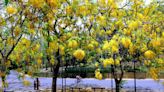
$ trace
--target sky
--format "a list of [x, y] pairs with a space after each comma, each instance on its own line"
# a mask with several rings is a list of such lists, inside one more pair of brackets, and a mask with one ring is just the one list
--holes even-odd
[[154, 0], [144, 0], [146, 5], [153, 1]]

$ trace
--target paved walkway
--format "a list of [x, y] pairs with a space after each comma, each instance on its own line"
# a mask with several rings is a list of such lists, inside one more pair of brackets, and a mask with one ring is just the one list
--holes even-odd
[[[99, 80], [92, 78], [85, 78], [81, 80], [82, 81], [77, 84], [77, 80], [74, 78], [68, 78], [64, 79], [58, 78], [57, 83], [58, 88], [61, 88], [62, 83], [65, 84], [66, 82], [66, 86], [69, 87], [99, 87], [108, 88], [106, 89], [113, 87], [114, 87], [114, 80], [108, 79]], [[5, 89], [9, 91], [16, 90], [29, 91], [33, 91], [33, 85], [34, 78], [32, 78], [28, 76], [26, 76], [26, 79], [32, 83], [32, 85], [31, 85], [27, 87], [22, 84], [22, 80], [20, 79], [18, 79], [18, 73], [14, 71], [11, 71], [10, 75], [8, 76], [7, 77], [7, 81], [9, 84], [8, 88]], [[157, 82], [151, 79], [137, 79], [137, 89], [142, 89], [153, 90], [150, 92], [164, 92], [164, 85], [162, 85], [162, 83], [164, 80], [164, 79], [161, 79], [161, 80]], [[51, 87], [52, 82], [52, 78], [39, 78], [40, 82], [40, 88], [43, 89], [50, 89]], [[125, 81], [125, 85], [124, 83], [123, 88], [128, 89], [134, 89], [134, 80], [132, 79], [124, 79]], [[157, 91], [152, 91], [154, 90], [159, 90]]]

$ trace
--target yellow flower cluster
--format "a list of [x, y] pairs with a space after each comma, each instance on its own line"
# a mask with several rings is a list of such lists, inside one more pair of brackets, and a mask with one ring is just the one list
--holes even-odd
[[57, 52], [59, 47], [58, 43], [56, 43], [58, 42], [54, 40], [54, 41], [49, 42], [49, 46], [46, 50], [47, 54], [50, 54], [48, 55], [55, 53], [53, 52]]
[[147, 50], [144, 54], [144, 56], [148, 59], [153, 59], [155, 57], [155, 53], [151, 50]]
[[104, 51], [109, 50], [113, 53], [118, 53], [119, 49], [119, 46], [117, 41], [115, 40], [111, 40], [108, 42], [109, 41], [105, 41], [102, 47], [102, 48]]
[[142, 52], [146, 52], [144, 51], [148, 50], [147, 45], [146, 44], [142, 44], [141, 47], [140, 51]]
[[115, 65], [120, 65], [120, 58], [117, 58], [115, 61]]
[[5, 20], [1, 15], [0, 18], [0, 27], [6, 24]]
[[107, 30], [106, 33], [108, 35], [110, 35], [114, 32], [111, 30]]
[[96, 51], [98, 54], [102, 54], [102, 52], [101, 48], [97, 48]]
[[94, 40], [90, 42], [92, 43], [90, 44], [92, 44], [96, 47], [100, 44], [96, 41]]
[[68, 47], [71, 48], [77, 48], [78, 46], [78, 44], [76, 40], [70, 40], [68, 43]]
[[66, 9], [66, 14], [70, 15], [73, 11], [71, 6], [67, 6]]
[[104, 41], [104, 43], [102, 47], [102, 51], [103, 49], [104, 51], [109, 50], [110, 44], [109, 45], [108, 41]]
[[16, 43], [16, 41], [11, 37], [10, 36], [7, 40], [7, 44], [10, 45], [12, 45]]
[[119, 46], [117, 41], [115, 40], [110, 40], [109, 44], [110, 50], [111, 48], [112, 53], [118, 53], [119, 49]]
[[95, 67], [98, 67], [99, 65], [99, 63], [97, 61], [95, 64]]
[[130, 44], [129, 49], [130, 50], [128, 50], [131, 55], [133, 55], [135, 52], [137, 47], [133, 44]]
[[130, 38], [125, 37], [124, 36], [121, 40], [122, 45], [126, 48], [129, 48], [130, 44], [132, 43]]
[[63, 45], [59, 45], [59, 51], [60, 55], [65, 55], [65, 47]]
[[17, 10], [16, 8], [12, 6], [8, 6], [6, 9], [7, 13], [10, 14], [14, 14], [18, 11]]
[[128, 27], [129, 29], [133, 30], [139, 27], [140, 23], [141, 25], [140, 21], [136, 21], [138, 20], [134, 21], [130, 21]]
[[98, 16], [96, 19], [101, 26], [105, 26], [106, 24], [106, 17], [104, 16]]
[[95, 77], [100, 80], [102, 80], [102, 74], [101, 74], [99, 69], [98, 68], [95, 72]]
[[23, 38], [21, 42], [22, 42], [22, 43], [25, 47], [29, 47], [31, 43], [28, 39], [24, 38]]
[[58, 45], [57, 41], [53, 40], [55, 41], [49, 42], [49, 48], [47, 49], [48, 53], [57, 52], [59, 46]]
[[98, 0], [98, 3], [100, 7], [106, 7], [107, 3], [106, 4], [106, 0]]
[[131, 30], [127, 29], [124, 29], [123, 32], [124, 34], [130, 36], [131, 34]]
[[33, 35], [35, 34], [35, 30], [31, 28], [27, 30], [29, 31], [29, 33]]
[[114, 64], [114, 62], [113, 58], [108, 58], [110, 59], [104, 59], [103, 62], [103, 66], [106, 67], [109, 65]]
[[17, 36], [20, 34], [21, 30], [21, 28], [17, 26], [16, 26], [14, 31], [14, 35]]
[[151, 69], [150, 67], [149, 73], [155, 81], [156, 80], [158, 79], [158, 75], [156, 74], [158, 74], [158, 70], [157, 69], [152, 67]]
[[113, 64], [117, 65], [120, 65], [120, 58], [118, 58], [114, 60], [113, 58], [108, 58], [110, 59], [104, 59], [103, 62], [103, 66], [106, 67], [109, 65], [115, 65]]
[[156, 48], [160, 46], [161, 45], [161, 41], [158, 37], [157, 39], [153, 39], [150, 43], [151, 43], [152, 47]]
[[85, 51], [81, 50], [83, 49], [79, 49], [77, 50], [73, 53], [73, 55], [74, 57], [79, 60], [83, 60], [83, 59], [85, 56]]
[[122, 20], [118, 20], [115, 24], [120, 28], [124, 27], [123, 21]]
[[55, 64], [55, 60], [53, 56], [51, 56], [50, 61], [50, 62], [53, 66]]
[[164, 39], [164, 32], [162, 32], [162, 36]]
[[88, 13], [89, 12], [87, 7], [84, 5], [82, 5], [78, 7], [78, 9], [77, 14], [80, 15], [86, 16]]
[[59, 0], [46, 0], [46, 1], [52, 8], [56, 8], [58, 6], [59, 2]]
[[38, 58], [37, 60], [37, 64], [40, 65], [42, 64], [42, 62], [41, 58]]
[[88, 48], [89, 50], [93, 50], [94, 49], [94, 45], [90, 43], [89, 45], [88, 43]]
[[44, 4], [44, 0], [29, 0], [29, 2], [33, 7], [38, 8], [42, 8]]
[[149, 64], [150, 66], [150, 60], [144, 60], [144, 64], [148, 66]]
[[38, 51], [40, 48], [40, 44], [35, 44], [32, 48], [33, 51]]
[[141, 20], [144, 19], [144, 15], [140, 13], [137, 13], [137, 17]]
[[158, 64], [163, 65], [164, 63], [164, 59], [160, 58], [158, 59], [156, 59], [156, 60]]

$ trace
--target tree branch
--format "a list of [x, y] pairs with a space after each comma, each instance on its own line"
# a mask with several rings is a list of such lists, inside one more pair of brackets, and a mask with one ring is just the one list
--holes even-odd
[[93, 26], [92, 22], [88, 29], [90, 35], [90, 32]]
[[119, 82], [121, 82], [123, 77], [124, 73], [121, 61], [120, 60], [120, 64], [121, 74], [119, 80]]
[[[17, 45], [21, 38], [22, 38], [23, 34], [21, 34], [14, 45], [12, 47], [8, 53], [7, 54], [6, 58], [10, 57], [9, 56]], [[20, 23], [20, 27], [22, 27], [24, 22], [26, 18], [25, 16], [25, 19]], [[22, 18], [22, 12], [19, 14], [21, 14], [20, 21]]]
[[0, 52], [2, 56], [3, 58], [4, 56], [2, 52], [2, 50], [0, 50]]
[[6, 57], [8, 58], [9, 56], [17, 45], [20, 40], [21, 39], [23, 34], [21, 34], [17, 41], [15, 45], [13, 45], [11, 49], [8, 53]]

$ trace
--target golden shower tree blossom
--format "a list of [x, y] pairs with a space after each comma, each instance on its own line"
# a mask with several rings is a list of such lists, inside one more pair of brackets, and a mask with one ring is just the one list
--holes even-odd
[[6, 12], [9, 14], [14, 14], [18, 11], [17, 10], [15, 7], [11, 6], [7, 6], [6, 8]]
[[[4, 13], [5, 17], [0, 17], [0, 57], [2, 68], [0, 72], [1, 77], [5, 78], [7, 69], [12, 66], [11, 63], [15, 62], [18, 67], [17, 71], [30, 74], [31, 75], [36, 72], [39, 72], [39, 69], [43, 66], [50, 67], [53, 73], [52, 92], [56, 92], [56, 83], [59, 72], [59, 68], [65, 66], [70, 66], [74, 65], [79, 64], [79, 66], [86, 64], [87, 65], [92, 65], [96, 67], [95, 73], [95, 77], [99, 79], [103, 79], [103, 76], [100, 68], [111, 68], [111, 73], [115, 80], [116, 87], [116, 91], [119, 92], [121, 82], [125, 71], [127, 66], [132, 68], [131, 62], [141, 67], [141, 66], [146, 67], [155, 80], [159, 79], [157, 75], [158, 75], [163, 68], [163, 59], [164, 45], [163, 43], [164, 39], [163, 24], [164, 14], [156, 8], [160, 5], [156, 2], [154, 2], [149, 5], [144, 4], [143, 0], [130, 0], [124, 5], [120, 7], [121, 0], [99, 0], [95, 1], [91, 0], [11, 0], [6, 7]], [[28, 83], [25, 79], [25, 84], [29, 84]], [[80, 61], [82, 62], [75, 62]]]
[[85, 56], [85, 51], [81, 50], [83, 49], [79, 49], [77, 50], [73, 53], [73, 55], [74, 57], [79, 60], [83, 60], [83, 59]]

